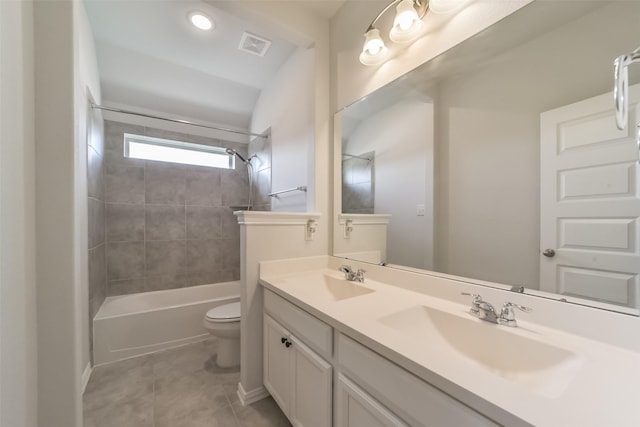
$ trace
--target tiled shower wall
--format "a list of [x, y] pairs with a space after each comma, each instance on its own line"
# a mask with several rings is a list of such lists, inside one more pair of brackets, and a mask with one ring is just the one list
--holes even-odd
[[270, 138], [256, 138], [249, 143], [249, 154], [252, 158], [251, 161], [253, 169], [253, 184], [252, 188], [253, 194], [253, 210], [260, 211], [271, 211], [271, 199], [268, 195], [271, 191], [271, 157], [271, 142]]
[[242, 156], [247, 156], [247, 145], [105, 120], [105, 190], [107, 296], [109, 296], [236, 280], [240, 279], [240, 250], [239, 227], [231, 206], [248, 204], [248, 177], [245, 165], [237, 160], [235, 170], [192, 166], [125, 158], [123, 154], [124, 133], [128, 133], [236, 149]]
[[[363, 158], [350, 157], [344, 156], [342, 163], [342, 212], [356, 214], [371, 214], [375, 213], [374, 209], [375, 193], [375, 172], [374, 165], [375, 151], [370, 152], [357, 155]], [[372, 160], [366, 160], [367, 158]]]
[[90, 349], [91, 355], [93, 350], [93, 333], [92, 320], [103, 302], [107, 294], [105, 223], [104, 178], [104, 158], [103, 121], [98, 115], [90, 116], [89, 125], [87, 153], [88, 212], [88, 239], [89, 311], [89, 325]]

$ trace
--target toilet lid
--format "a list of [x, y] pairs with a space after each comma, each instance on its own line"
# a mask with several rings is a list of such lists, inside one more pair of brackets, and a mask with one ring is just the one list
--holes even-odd
[[240, 319], [240, 302], [231, 303], [218, 306], [207, 311], [206, 316], [209, 320], [216, 322], [231, 322], [236, 321]]

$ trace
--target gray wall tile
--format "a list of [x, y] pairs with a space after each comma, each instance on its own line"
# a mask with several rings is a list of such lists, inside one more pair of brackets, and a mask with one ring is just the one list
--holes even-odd
[[146, 276], [176, 276], [185, 273], [186, 249], [186, 240], [175, 240], [173, 241], [146, 241]]
[[90, 306], [90, 321], [94, 317], [105, 298], [107, 289], [106, 288], [107, 283], [106, 262], [105, 245], [102, 244], [88, 251], [88, 257], [89, 296]]
[[148, 127], [146, 127], [144, 131], [144, 135], [152, 137], [176, 141], [213, 146], [220, 146], [221, 142], [220, 140], [196, 135], [187, 134], [179, 132], [165, 130]]
[[144, 242], [109, 242], [107, 245], [107, 277], [109, 281], [131, 279], [144, 277], [145, 265], [145, 246]]
[[105, 178], [105, 201], [109, 203], [120, 203], [143, 204], [145, 201], [145, 171], [143, 167], [133, 167], [107, 164]]
[[187, 170], [186, 175], [186, 205], [221, 206], [221, 185], [220, 172], [214, 169], [196, 168]]
[[170, 275], [150, 276], [146, 277], [146, 281], [145, 286], [146, 291], [151, 291], [173, 289], [184, 287], [186, 283], [185, 274], [176, 274], [174, 275]]
[[146, 286], [146, 282], [145, 278], [136, 278], [138, 279], [122, 280], [113, 280], [108, 282], [108, 292], [109, 296], [115, 296], [143, 292], [147, 291]]
[[108, 241], [142, 241], [145, 237], [145, 206], [141, 204], [118, 204], [106, 203], [106, 237]]
[[186, 173], [184, 169], [175, 167], [151, 166], [147, 164], [145, 178], [145, 200], [147, 204], [160, 204], [185, 205], [186, 181]]
[[144, 127], [140, 126], [116, 122], [110, 121], [105, 121], [105, 159], [108, 165], [135, 166], [144, 166], [144, 160], [125, 158], [124, 155], [124, 133], [128, 133], [140, 135], [144, 135]]
[[94, 248], [98, 245], [103, 244], [105, 240], [105, 204], [103, 201], [92, 198], [88, 198], [88, 249]]
[[271, 205], [271, 197], [267, 195], [272, 192], [271, 177], [271, 169], [269, 168], [261, 171], [256, 174], [254, 181], [254, 185], [253, 195], [254, 203], [258, 205]]
[[248, 178], [246, 172], [243, 174], [232, 171], [223, 170], [221, 173], [221, 200], [223, 206], [244, 205], [248, 204]]
[[104, 200], [104, 158], [95, 151], [92, 147], [88, 147], [87, 156], [88, 163], [87, 167], [88, 181], [88, 196], [101, 200]]
[[221, 269], [222, 265], [220, 250], [217, 240], [211, 239], [205, 240], [189, 240], [187, 244], [187, 255], [186, 270], [188, 274], [195, 274], [212, 273]]
[[221, 232], [221, 211], [228, 208], [197, 206], [187, 206], [187, 239], [213, 239], [219, 237]]
[[[105, 125], [104, 186], [104, 197], [107, 202], [106, 213], [107, 264], [108, 284], [104, 292], [108, 295], [119, 295], [239, 279], [239, 225], [229, 205], [244, 205], [248, 203], [248, 176], [245, 164], [237, 160], [235, 170], [227, 170], [123, 158], [123, 133], [129, 133], [232, 148], [247, 159], [249, 150], [248, 145], [108, 121]], [[270, 166], [270, 149], [262, 144], [259, 149], [269, 154], [266, 160]], [[252, 163], [258, 164], [258, 159], [253, 159]]]
[[176, 240], [185, 239], [186, 230], [185, 219], [185, 205], [174, 206], [168, 205], [156, 205], [146, 204], [146, 218], [145, 237], [147, 241], [164, 240]]
[[216, 245], [218, 248], [218, 254], [220, 262], [220, 266], [222, 270], [231, 270], [236, 267], [240, 265], [240, 244], [239, 240], [235, 239], [220, 239], [216, 241]]
[[223, 239], [236, 239], [239, 243], [240, 235], [240, 227], [238, 223], [237, 217], [233, 214], [233, 210], [227, 207], [225, 207], [219, 210], [220, 214], [220, 230], [219, 237]]

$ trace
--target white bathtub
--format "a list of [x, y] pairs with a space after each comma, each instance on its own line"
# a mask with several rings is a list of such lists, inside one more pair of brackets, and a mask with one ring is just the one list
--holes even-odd
[[157, 291], [111, 297], [107, 297], [93, 320], [94, 336], [94, 366], [116, 361], [206, 339], [211, 337], [203, 326], [203, 319], [207, 310], [220, 305], [240, 300], [240, 281], [235, 281], [169, 290]]

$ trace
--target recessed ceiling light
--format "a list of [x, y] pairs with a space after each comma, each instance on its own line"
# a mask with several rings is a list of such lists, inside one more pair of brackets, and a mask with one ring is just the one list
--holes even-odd
[[210, 30], [214, 28], [214, 23], [212, 19], [208, 16], [201, 12], [191, 12], [188, 16], [189, 21], [197, 28], [201, 30], [206, 31]]

